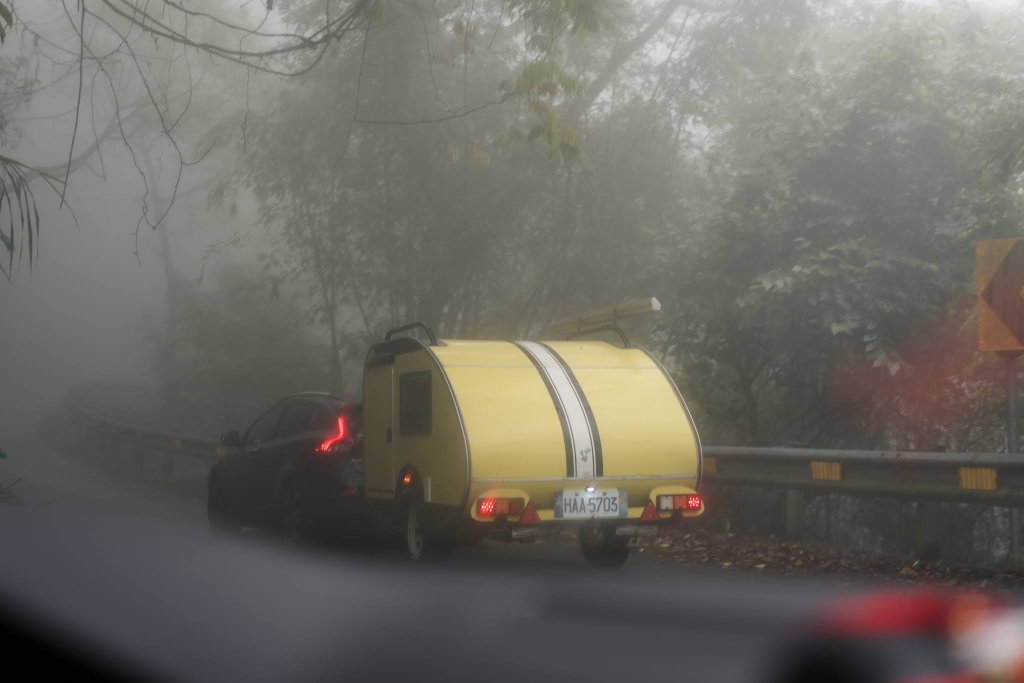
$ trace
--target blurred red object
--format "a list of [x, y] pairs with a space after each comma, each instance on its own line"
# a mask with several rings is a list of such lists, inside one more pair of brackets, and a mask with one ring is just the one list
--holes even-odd
[[819, 632], [826, 635], [861, 636], [880, 635], [924, 635], [947, 636], [966, 628], [990, 615], [1002, 605], [992, 597], [978, 593], [954, 593], [931, 589], [910, 591], [885, 591], [868, 595], [842, 599], [828, 608], [815, 624]]

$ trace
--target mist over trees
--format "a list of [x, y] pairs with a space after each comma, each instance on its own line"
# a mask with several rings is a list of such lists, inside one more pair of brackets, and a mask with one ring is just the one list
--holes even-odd
[[[68, 183], [117, 142], [138, 172], [140, 227], [166, 230], [176, 202], [201, 196], [223, 210], [254, 202], [261, 226], [246, 243], [258, 256], [246, 269], [218, 269], [216, 256], [239, 245], [215, 244], [200, 281], [179, 276], [168, 255], [167, 319], [153, 357], [182, 422], [215, 431], [280, 392], [311, 388], [356, 389], [364, 350], [388, 328], [419, 319], [449, 337], [534, 337], [559, 315], [656, 294], [665, 309], [647, 341], [674, 371], [707, 443], [1001, 450], [998, 363], [975, 352], [973, 241], [1020, 234], [1024, 111], [1024, 19], [986, 3], [781, 0], [605, 0], [277, 1], [270, 5], [89, 0], [64, 3], [56, 22], [8, 0], [14, 13], [0, 65], [0, 154], [18, 130], [5, 119], [39, 86], [63, 73], [79, 123]], [[40, 224], [23, 222], [21, 206], [5, 184], [0, 212], [7, 275]], [[67, 167], [49, 170], [59, 193]]]

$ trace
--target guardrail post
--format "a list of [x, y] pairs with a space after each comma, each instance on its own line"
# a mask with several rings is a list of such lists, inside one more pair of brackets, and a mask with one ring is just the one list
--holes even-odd
[[917, 502], [916, 517], [916, 554], [921, 559], [930, 561], [939, 559], [941, 553], [939, 516], [940, 504], [936, 502], [926, 501]]
[[803, 495], [801, 491], [797, 490], [787, 490], [785, 493], [784, 506], [784, 532], [787, 540], [796, 540], [800, 537], [802, 517]]
[[825, 540], [827, 544], [831, 545], [833, 541], [832, 524], [833, 511], [832, 508], [832, 496], [828, 493], [824, 493], [825, 519]]

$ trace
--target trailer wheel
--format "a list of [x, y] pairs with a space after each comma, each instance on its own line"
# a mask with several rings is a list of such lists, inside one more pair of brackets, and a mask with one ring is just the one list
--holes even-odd
[[418, 510], [418, 506], [414, 500], [410, 500], [405, 507], [405, 513], [406, 525], [405, 530], [406, 548], [409, 558], [414, 561], [422, 559], [426, 545], [426, 540], [423, 534], [422, 526]]
[[580, 545], [583, 556], [590, 566], [605, 568], [615, 568], [623, 566], [629, 555], [628, 538], [616, 536], [614, 527], [595, 528], [591, 527], [581, 527], [579, 533]]
[[429, 559], [440, 559], [448, 556], [455, 549], [455, 544], [446, 540], [427, 536], [423, 530], [421, 506], [418, 500], [411, 498], [404, 504], [405, 518], [405, 535], [407, 556], [414, 561]]

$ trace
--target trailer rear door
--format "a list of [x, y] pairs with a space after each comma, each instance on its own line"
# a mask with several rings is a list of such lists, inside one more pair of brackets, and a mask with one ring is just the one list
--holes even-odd
[[394, 357], [385, 358], [369, 363], [364, 378], [364, 454], [366, 489], [368, 497], [393, 497], [396, 475], [394, 467], [394, 447], [396, 432], [395, 426]]

